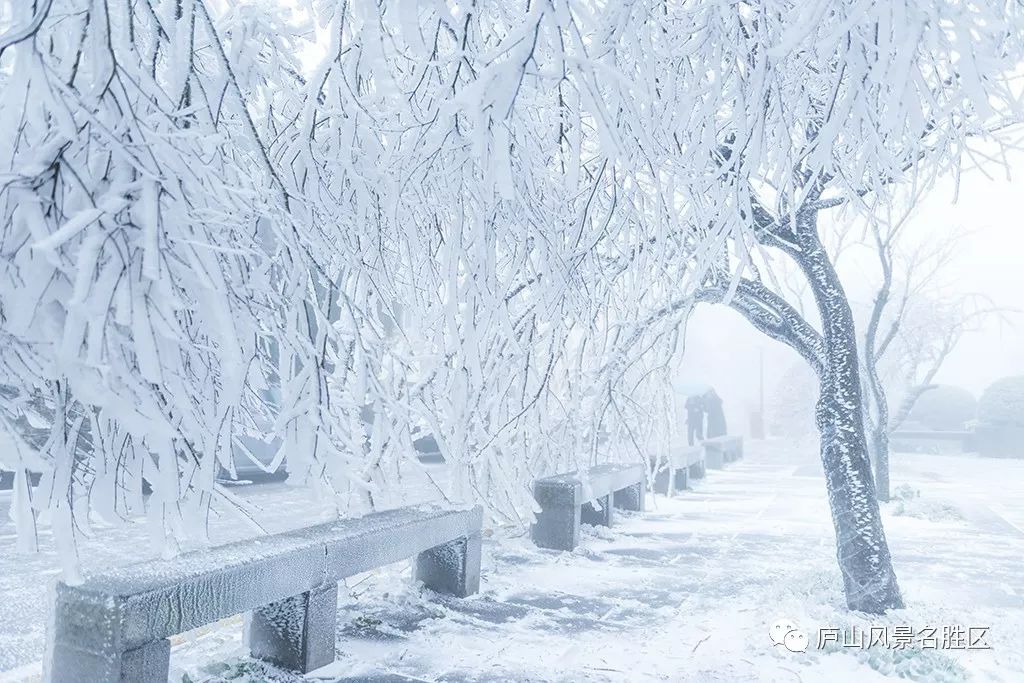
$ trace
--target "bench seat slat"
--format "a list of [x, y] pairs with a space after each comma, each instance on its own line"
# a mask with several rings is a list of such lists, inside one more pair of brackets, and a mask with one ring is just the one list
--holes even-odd
[[566, 473], [537, 479], [534, 483], [534, 497], [541, 509], [531, 530], [532, 541], [540, 547], [562, 550], [572, 550], [579, 541], [581, 520], [591, 524], [612, 525], [612, 507], [643, 511], [646, 470], [643, 464], [604, 464], [579, 472]]
[[590, 468], [583, 474], [576, 472], [561, 474], [535, 480], [535, 489], [539, 487], [560, 487], [576, 485], [582, 486], [584, 478], [588, 484], [591, 495], [591, 501], [608, 495], [643, 480], [645, 475], [643, 464], [605, 464]]
[[310, 591], [364, 571], [409, 558], [462, 537], [479, 536], [482, 518], [481, 508], [455, 510], [429, 506], [414, 506], [343, 520], [184, 554], [175, 558], [157, 560], [110, 570], [78, 585], [57, 584], [55, 642], [113, 656], [171, 636]]

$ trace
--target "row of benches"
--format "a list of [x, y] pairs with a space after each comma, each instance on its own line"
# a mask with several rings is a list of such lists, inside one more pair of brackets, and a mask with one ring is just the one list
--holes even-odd
[[[56, 683], [164, 683], [169, 671], [170, 637], [244, 612], [247, 642], [253, 656], [305, 674], [334, 660], [338, 581], [359, 573], [414, 556], [414, 576], [432, 591], [464, 598], [479, 589], [482, 515], [481, 508], [445, 509], [435, 506], [413, 506], [334, 522], [121, 568], [91, 578], [79, 585], [58, 584], [47, 678]], [[579, 541], [580, 523], [612, 525], [612, 509], [643, 510], [646, 485], [645, 467], [639, 465], [602, 465], [582, 472], [537, 479], [534, 491], [541, 510], [531, 531], [537, 546], [571, 550]], [[685, 488], [688, 480], [742, 456], [742, 441], [737, 436], [706, 440], [701, 447], [680, 449], [657, 462], [653, 483], [656, 490], [667, 494]]]
[[[534, 483], [534, 496], [541, 510], [531, 531], [533, 540], [539, 547], [570, 551], [579, 543], [580, 523], [611, 526], [614, 507], [629, 510], [643, 510], [646, 479], [644, 464], [609, 464], [590, 468], [583, 477], [578, 473], [565, 474], [539, 479]], [[661, 457], [652, 456], [650, 466], [654, 474], [653, 487], [656, 492], [668, 495], [686, 488], [690, 479], [704, 477], [708, 468], [721, 469], [727, 463], [743, 457], [742, 437], [722, 436], [703, 441], [701, 445], [676, 449]]]

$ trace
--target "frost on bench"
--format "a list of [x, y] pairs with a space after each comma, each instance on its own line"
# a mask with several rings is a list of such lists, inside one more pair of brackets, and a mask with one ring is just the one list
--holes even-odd
[[334, 660], [335, 637], [338, 590], [335, 582], [259, 608], [247, 614], [246, 623], [247, 644], [253, 656], [273, 663], [284, 668], [306, 672], [325, 666]]
[[653, 488], [655, 492], [667, 495], [686, 489], [691, 478], [700, 478], [705, 476], [705, 462], [704, 449], [700, 446], [687, 446], [673, 449], [663, 457], [651, 457], [651, 466], [654, 472]]
[[722, 469], [728, 463], [743, 458], [743, 452], [742, 437], [726, 435], [707, 439], [701, 442], [705, 452], [706, 467], [714, 469]]
[[[645, 473], [643, 465], [625, 465], [609, 464], [591, 468], [581, 473], [574, 472], [539, 479], [534, 482], [534, 496], [541, 509], [531, 530], [533, 541], [540, 547], [572, 551], [579, 542], [581, 522], [611, 526], [613, 507], [630, 510], [644, 510]], [[584, 480], [590, 495], [584, 496]]]
[[58, 584], [48, 679], [56, 683], [93, 683], [168, 680], [169, 637], [236, 614], [254, 612], [247, 617], [248, 640], [253, 655], [305, 673], [333, 660], [338, 580], [416, 555], [416, 576], [430, 589], [463, 597], [477, 591], [479, 585], [481, 509], [451, 510], [426, 505], [387, 511], [186, 554], [172, 559], [142, 563], [99, 574], [76, 586]]

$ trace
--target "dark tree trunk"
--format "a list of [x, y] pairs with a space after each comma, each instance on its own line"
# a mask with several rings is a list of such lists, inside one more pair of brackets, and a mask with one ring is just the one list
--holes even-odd
[[876, 242], [883, 279], [874, 301], [872, 312], [865, 335], [863, 349], [865, 392], [870, 397], [874, 408], [874, 416], [865, 400], [865, 415], [868, 434], [871, 460], [874, 467], [876, 493], [880, 501], [888, 501], [890, 497], [889, 470], [889, 410], [886, 392], [878, 372], [878, 362], [893, 340], [899, 328], [902, 314], [906, 304], [906, 294], [894, 321], [890, 325], [888, 331], [882, 339], [878, 337], [883, 314], [890, 300], [893, 279], [891, 241], [876, 233]]
[[[690, 301], [728, 304], [744, 316], [756, 329], [796, 350], [815, 371], [821, 384], [816, 414], [821, 440], [821, 454], [836, 538], [837, 556], [849, 609], [878, 614], [904, 607], [885, 536], [869, 458], [856, 332], [848, 299], [830, 258], [820, 241], [816, 222], [818, 209], [809, 205], [797, 211], [795, 218], [775, 219], [753, 198], [750, 211], [756, 239], [764, 246], [778, 249], [793, 259], [808, 280], [823, 325], [819, 334], [791, 304], [757, 279], [741, 278], [730, 288], [728, 257]], [[821, 180], [808, 197], [809, 203], [821, 196]]]
[[[866, 339], [868, 343], [865, 349], [865, 392], [869, 392], [875, 408], [874, 419], [865, 419], [865, 427], [868, 441], [870, 458], [873, 465], [875, 489], [879, 501], [890, 501], [889, 452], [889, 441], [890, 421], [887, 397], [877, 371], [877, 358], [872, 356], [871, 343], [873, 336], [869, 334]], [[869, 411], [865, 402], [865, 414]]]
[[880, 429], [876, 437], [875, 472], [875, 482], [876, 492], [879, 500], [885, 502], [889, 501], [891, 496], [889, 470], [889, 440], [888, 431]]
[[870, 382], [877, 413], [877, 421], [870, 424], [867, 429], [869, 442], [869, 450], [873, 467], [875, 488], [878, 500], [885, 502], [890, 501], [889, 450], [889, 415], [887, 398], [882, 387], [875, 367], [864, 370], [872, 375]]
[[811, 285], [823, 327], [823, 367], [820, 396], [817, 408], [817, 423], [821, 437], [821, 453], [836, 536], [838, 561], [843, 577], [848, 607], [873, 614], [903, 606], [884, 533], [868, 454], [863, 415], [863, 400], [859, 373], [857, 341], [852, 312], [847, 297], [829, 257], [818, 238], [815, 217], [803, 216], [803, 225], [798, 226], [799, 253], [793, 255]]

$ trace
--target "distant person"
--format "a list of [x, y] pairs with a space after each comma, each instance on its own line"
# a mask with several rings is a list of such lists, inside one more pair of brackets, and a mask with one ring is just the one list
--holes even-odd
[[700, 395], [693, 395], [688, 398], [685, 404], [685, 408], [687, 413], [687, 429], [689, 445], [694, 446], [695, 442], [703, 439], [704, 424], [704, 403]]
[[710, 438], [726, 435], [727, 429], [722, 400], [713, 389], [709, 389], [702, 397], [705, 411], [707, 415], [707, 437]]

